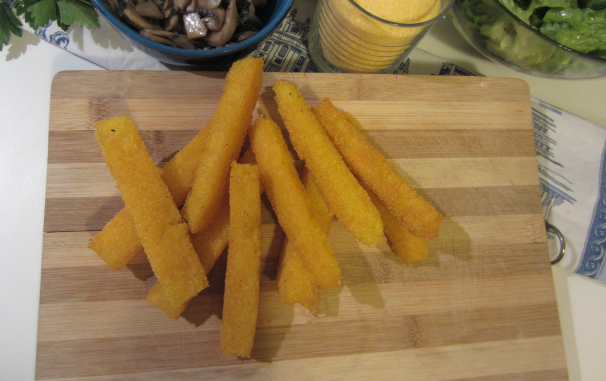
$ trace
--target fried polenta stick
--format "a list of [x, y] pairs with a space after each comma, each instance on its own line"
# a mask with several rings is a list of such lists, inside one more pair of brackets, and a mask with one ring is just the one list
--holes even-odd
[[[93, 238], [89, 244], [89, 248], [95, 251], [113, 270], [117, 270], [126, 264], [142, 247], [139, 239], [134, 229], [134, 223], [130, 214], [121, 211], [99, 232]], [[200, 159], [200, 155], [205, 149], [211, 129], [204, 128], [180, 151], [163, 167], [162, 177], [174, 199], [176, 206], [180, 207], [184, 202], [191, 188]], [[232, 80], [227, 81], [219, 104], [229, 103], [235, 93], [251, 81], [241, 73], [249, 69], [247, 65], [233, 65], [230, 71]]]
[[[105, 225], [103, 229], [94, 236], [89, 243], [88, 247], [93, 250], [115, 271], [124, 266], [142, 247], [140, 240], [136, 233], [133, 219], [127, 209], [123, 208], [112, 220]], [[206, 145], [209, 130], [204, 128], [197, 135], [162, 168], [161, 175], [178, 208], [185, 200], [193, 182], [194, 175], [199, 162], [200, 153]]]
[[383, 228], [379, 213], [371, 202], [369, 197], [349, 170], [338, 152], [329, 139], [299, 91], [293, 84], [285, 81], [278, 81], [273, 85], [280, 114], [289, 133], [292, 144], [300, 158], [305, 160], [306, 165], [313, 174], [332, 211], [343, 224], [358, 240], [366, 245], [372, 246], [377, 244], [381, 241]]
[[116, 214], [113, 219], [108, 222], [101, 231], [96, 234], [89, 242], [88, 247], [97, 253], [97, 254], [113, 271], [117, 271], [129, 262], [132, 257], [142, 248], [141, 242], [138, 237], [134, 221], [130, 213], [127, 208], [124, 208]]
[[406, 226], [396, 219], [386, 207], [379, 200], [370, 190], [369, 193], [371, 199], [379, 211], [384, 225], [384, 232], [390, 242], [393, 252], [407, 264], [427, 259], [429, 251], [428, 243], [426, 239], [418, 237], [409, 232]]
[[405, 225], [412, 234], [427, 239], [437, 238], [442, 217], [433, 206], [415, 191], [388, 160], [375, 148], [364, 137], [345, 115], [341, 114], [328, 98], [312, 110], [341, 154], [346, 163], [362, 184], [372, 191], [398, 220]]
[[[283, 243], [276, 281], [279, 294], [281, 298], [281, 302], [285, 304], [298, 303], [304, 307], [311, 308], [315, 305], [317, 294], [317, 285], [314, 278], [304, 265], [297, 247], [286, 237]], [[305, 167], [302, 177], [302, 181], [305, 188], [306, 194], [314, 214], [324, 231], [328, 234], [332, 223], [332, 219], [333, 215], [326, 201], [309, 170]]]
[[157, 306], [165, 313], [165, 315], [171, 319], [178, 319], [184, 311], [188, 305], [191, 300], [190, 299], [183, 303], [179, 304], [173, 304], [168, 298], [162, 289], [160, 282], [156, 282], [152, 287], [146, 297], [148, 301]]
[[209, 128], [205, 127], [181, 150], [168, 162], [164, 165], [162, 177], [175, 201], [175, 204], [180, 207], [184, 203], [193, 183], [197, 167], [199, 166], [201, 152], [206, 148], [210, 132]]
[[[228, 187], [230, 165], [235, 154], [239, 154], [252, 119], [252, 113], [259, 97], [262, 80], [263, 59], [248, 57], [233, 64], [233, 70], [228, 73], [226, 80], [227, 84], [215, 115], [207, 127], [210, 131], [207, 147], [201, 154], [192, 188], [181, 211], [182, 215], [187, 221], [191, 232], [196, 233], [204, 230], [211, 222]], [[230, 86], [232, 82], [237, 82], [239, 86]]]
[[243, 357], [250, 357], [253, 345], [257, 321], [260, 279], [261, 231], [261, 214], [259, 184], [259, 171], [257, 165], [239, 164], [233, 162], [231, 171], [229, 187], [230, 209], [230, 227], [228, 257], [226, 274], [223, 313], [220, 335], [222, 351], [225, 357], [233, 354]]
[[[218, 258], [223, 252], [228, 245], [229, 237], [229, 197], [227, 193], [223, 200], [219, 210], [215, 216], [211, 225], [201, 233], [191, 234], [191, 240], [200, 260], [207, 276]], [[156, 305], [171, 319], [177, 319], [183, 312], [189, 303], [188, 301], [180, 305], [173, 305], [162, 291], [160, 284], [156, 282], [145, 299]], [[249, 148], [242, 156], [239, 160], [242, 163], [257, 164], [251, 149]], [[260, 194], [262, 191], [260, 184]]]
[[317, 284], [322, 287], [339, 288], [341, 277], [340, 270], [336, 259], [328, 241], [328, 237], [315, 217], [306, 196], [305, 191], [294, 166], [293, 160], [278, 126], [270, 119], [260, 116], [254, 123], [249, 132], [251, 146], [258, 164], [262, 184], [281, 225], [287, 236], [298, 248], [305, 266], [313, 276]]
[[[229, 198], [225, 197], [219, 210], [215, 216], [213, 223], [201, 233], [191, 235], [191, 241], [201, 263], [207, 275], [214, 266], [216, 261], [228, 245], [229, 233]], [[158, 281], [150, 290], [145, 299], [156, 305], [171, 319], [175, 319], [179, 318], [191, 300], [181, 304], [172, 304], [164, 293]]]
[[[123, 208], [104, 227], [102, 231], [98, 232], [89, 242], [88, 247], [97, 253], [100, 258], [114, 271], [118, 270], [128, 263], [133, 256], [143, 248], [137, 234], [134, 222], [127, 208]], [[158, 167], [158, 172], [163, 176], [163, 170]]]
[[204, 271], [190, 240], [187, 226], [182, 219], [169, 192], [149, 154], [132, 120], [125, 116], [117, 116], [96, 123], [95, 136], [98, 141], [107, 165], [120, 191], [123, 200], [134, 221], [135, 227], [153, 270], [168, 298], [175, 304], [180, 304], [188, 300], [208, 285]]

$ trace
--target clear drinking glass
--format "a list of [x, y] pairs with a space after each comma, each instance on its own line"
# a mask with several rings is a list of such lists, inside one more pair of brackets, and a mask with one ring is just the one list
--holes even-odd
[[385, 20], [374, 15], [365, 10], [353, 0], [319, 0], [312, 23], [309, 38], [309, 52], [314, 63], [322, 72], [345, 72], [392, 73], [436, 22], [443, 17], [452, 4], [453, 0], [436, 0], [427, 13], [429, 18], [422, 22], [407, 24], [398, 23]]

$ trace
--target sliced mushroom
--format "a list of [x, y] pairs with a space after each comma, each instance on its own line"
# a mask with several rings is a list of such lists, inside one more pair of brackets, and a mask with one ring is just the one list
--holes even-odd
[[152, 1], [144, 1], [142, 0], [136, 5], [135, 9], [138, 14], [144, 17], [152, 19], [157, 19], [157, 20], [166, 18], [164, 14], [156, 3]]
[[206, 17], [201, 19], [203, 24], [206, 26], [209, 31], [218, 31], [221, 29], [220, 26], [219, 28], [215, 19], [211, 17]]
[[202, 9], [198, 8], [199, 12], [204, 18], [208, 17], [213, 18], [215, 22], [213, 27], [217, 29], [208, 29], [215, 31], [219, 31], [223, 27], [225, 20], [226, 10], [222, 8], [208, 9], [210, 10]]
[[169, 18], [170, 17], [176, 13], [174, 7], [172, 7], [166, 10], [163, 10], [163, 15], [164, 13], [165, 18]]
[[230, 40], [234, 33], [237, 27], [238, 23], [238, 12], [237, 12], [235, 0], [229, 0], [229, 4], [226, 11], [225, 23], [220, 31], [208, 33], [203, 39], [209, 46], [218, 47], [224, 46]]
[[189, 4], [185, 9], [185, 13], [192, 13], [197, 11], [197, 0], [192, 0]]
[[143, 36], [153, 41], [170, 46], [177, 48], [178, 47], [175, 43], [170, 40], [165, 38], [159, 37], [150, 33], [146, 30], [141, 30], [140, 33]]
[[207, 6], [211, 9], [214, 9], [219, 7], [221, 3], [221, 0], [203, 0], [209, 5]]
[[183, 15], [183, 20], [186, 33], [188, 38], [192, 40], [203, 38], [207, 36], [208, 30], [204, 24], [203, 24], [199, 14], [197, 13], [191, 13]]
[[212, 10], [202, 10], [201, 13], [203, 17], [203, 21], [204, 23], [210, 31], [220, 31], [224, 25], [225, 19], [225, 9], [217, 8]]
[[237, 42], [241, 42], [252, 37], [253, 36], [257, 34], [257, 32], [255, 31], [248, 31], [240, 33], [234, 35], [233, 40]]
[[192, 0], [174, 0], [174, 7], [178, 10], [185, 10]]
[[174, 1], [172, 0], [164, 0], [162, 3], [162, 10], [166, 12], [166, 11], [171, 10], [174, 6]]
[[173, 39], [173, 37], [178, 36], [178, 34], [174, 32], [167, 31], [161, 30], [143, 30], [142, 33], [145, 32], [148, 34], [154, 35], [160, 37], [169, 39]]
[[[169, 1], [167, 0], [150, 0], [157, 4], [160, 9], [164, 11], [169, 8], [170, 8], [168, 5]], [[142, 1], [144, 0], [139, 0]]]
[[167, 31], [175, 31], [177, 28], [179, 24], [180, 20], [180, 15], [176, 13], [175, 13], [163, 20], [162, 21], [162, 28]]
[[123, 11], [128, 23], [138, 29], [153, 29], [157, 30], [161, 29], [158, 24], [150, 23], [136, 12], [134, 4], [129, 0], [127, 7]]
[[254, 13], [266, 4], [266, 0], [107, 0], [124, 20], [135, 28], [140, 30], [141, 35], [154, 41], [170, 46], [186, 49], [202, 49], [206, 50], [218, 47], [234, 45], [254, 36], [263, 25], [260, 19]]
[[181, 48], [193, 50], [197, 49], [196, 48], [196, 46], [191, 43], [187, 38], [186, 36], [182, 35], [175, 35], [177, 36], [171, 38], [172, 41]]
[[210, 7], [208, 4], [207, 0], [198, 0], [197, 3], [197, 8], [200, 12], [201, 11], [202, 15], [206, 15], [206, 12], [210, 11], [211, 8]]

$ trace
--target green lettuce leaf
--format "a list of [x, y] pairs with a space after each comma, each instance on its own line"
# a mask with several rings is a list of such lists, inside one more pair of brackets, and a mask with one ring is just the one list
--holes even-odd
[[606, 9], [598, 11], [590, 9], [551, 9], [545, 13], [543, 20], [544, 24], [540, 29], [541, 33], [563, 45], [575, 50], [585, 53], [602, 50], [606, 50]]

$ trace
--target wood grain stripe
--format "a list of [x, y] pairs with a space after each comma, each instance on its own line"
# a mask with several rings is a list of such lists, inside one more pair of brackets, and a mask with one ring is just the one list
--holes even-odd
[[[476, 130], [480, 124], [484, 130], [507, 129], [528, 131], [532, 123], [529, 112], [524, 110], [528, 105], [519, 102], [504, 108], [502, 103], [487, 103], [480, 109], [458, 98], [447, 101], [441, 101], [438, 107], [423, 100], [397, 101], [346, 101], [333, 99], [335, 106], [354, 115], [365, 128], [372, 130], [408, 131], [422, 129], [427, 130], [442, 129], [457, 130], [461, 129]], [[95, 122], [117, 115], [129, 115], [135, 122], [139, 129], [145, 131], [162, 130], [169, 131], [186, 129], [199, 130], [209, 122], [218, 105], [217, 99], [210, 101], [197, 101], [178, 99], [151, 99], [147, 98], [125, 99], [61, 99], [61, 112], [69, 114], [70, 118], [62, 118], [50, 125], [50, 131], [87, 131], [93, 129]], [[273, 95], [271, 99], [260, 99], [258, 109], [252, 114], [255, 118], [262, 112], [275, 121], [281, 121]], [[317, 105], [323, 98], [317, 99], [306, 99], [311, 106]]]
[[[273, 99], [274, 95], [271, 87], [276, 80], [285, 79], [297, 84], [306, 100], [320, 100], [328, 96], [338, 100], [393, 101], [424, 101], [439, 105], [452, 98], [462, 103], [477, 104], [479, 98], [482, 103], [504, 103], [513, 102], [527, 105], [529, 110], [530, 102], [528, 98], [520, 95], [528, 92], [528, 86], [524, 81], [507, 78], [483, 77], [468, 77], [464, 78], [431, 76], [382, 76], [357, 74], [355, 79], [351, 76], [344, 78], [339, 74], [306, 75], [274, 73], [265, 73], [261, 95], [261, 99]], [[163, 80], [159, 81], [157, 73], [141, 71], [134, 71], [110, 73], [101, 72], [92, 74], [73, 71], [65, 71], [55, 76], [52, 86], [52, 99], [144, 99], [215, 100], [222, 92], [225, 82], [225, 73], [209, 72], [172, 72], [162, 73]], [[401, 88], [421, 88], [421, 91], [402, 91]], [[73, 83], [78, 83], [78, 92], [74, 91]], [[101, 82], [105, 86], [96, 86]]]
[[[469, 308], [503, 307], [549, 303], [554, 294], [548, 287], [551, 274], [540, 273], [512, 274], [484, 279], [479, 272], [458, 270], [446, 277], [429, 277], [425, 279], [415, 279], [408, 283], [397, 280], [387, 283], [374, 282], [370, 280], [356, 284], [346, 284], [342, 290], [337, 291], [323, 290], [318, 301], [318, 310], [328, 315], [335, 315], [338, 311], [337, 319], [350, 319], [363, 312], [364, 316], [382, 317], [387, 313], [398, 314], [423, 313], [454, 310], [459, 311]], [[111, 274], [98, 267], [92, 268], [81, 268], [77, 272], [58, 269], [43, 271], [42, 284], [48, 289], [41, 292], [41, 304], [129, 300], [143, 300], [155, 281], [148, 266], [138, 266], [132, 270], [140, 276], [150, 277], [143, 280], [136, 279], [130, 272]], [[218, 267], [209, 277], [210, 287], [206, 289], [196, 298], [198, 302], [220, 314], [223, 289], [222, 273]], [[282, 305], [275, 290], [275, 282], [263, 274], [261, 288], [263, 304], [270, 315], [268, 319], [281, 320], [279, 316], [271, 314], [274, 309], [280, 310]], [[514, 291], [523, 291], [525, 286], [531, 286], [535, 288], [533, 295], [521, 301]], [[49, 276], [62, 276], [65, 282], [71, 282], [68, 288]], [[96, 282], [89, 280], [91, 275], [99, 276], [105, 274], [104, 282]], [[188, 309], [192, 314], [196, 308], [190, 305]], [[406, 300], [406, 304], [402, 305], [399, 300]], [[501, 286], [509, 289], [499, 290]], [[453, 284], [446, 284], [446, 279]]]
[[559, 381], [568, 381], [569, 379], [567, 370], [563, 368], [559, 369], [540, 371], [535, 371], [519, 373], [513, 373], [498, 375], [484, 376], [468, 378], [462, 378], [452, 381], [509, 381], [513, 380], [520, 381], [536, 381], [540, 380]]
[[[451, 312], [416, 315], [390, 316], [380, 319], [372, 318], [363, 324], [358, 320], [344, 320], [328, 319], [317, 322], [311, 317], [302, 315], [302, 309], [285, 306], [275, 313], [282, 313], [292, 320], [290, 325], [258, 325], [258, 339], [254, 349], [259, 359], [277, 343], [271, 338], [286, 337], [292, 342], [280, 345], [281, 358], [304, 358], [307, 350], [313, 351], [315, 347], [314, 338], [304, 334], [310, 325], [331, 343], [331, 350], [337, 355], [343, 351], [339, 330], [340, 326], [348, 327], [349, 335], [345, 339], [366, 335], [353, 332], [361, 326], [382, 342], [383, 350], [433, 347], [457, 344], [467, 344], [484, 341], [487, 336], [494, 336], [494, 341], [518, 339], [520, 329], [528, 333], [525, 338], [559, 335], [559, 324], [546, 322], [536, 316], [558, 317], [556, 304], [549, 305], [523, 306], [511, 308], [491, 308], [462, 311], [458, 322], [454, 322]], [[61, 341], [65, 338], [71, 340], [90, 340], [108, 338], [132, 337], [173, 333], [186, 333], [193, 322], [183, 317], [169, 326], [155, 323], [150, 317], [157, 315], [151, 308], [140, 303], [90, 303], [45, 305], [42, 312], [47, 318], [55, 318], [59, 323], [53, 326], [40, 326], [39, 342]], [[199, 310], [199, 321], [204, 321], [203, 327], [197, 330], [213, 334], [220, 329], [221, 317]], [[103, 310], [110, 308], [121, 312], [110, 315], [111, 323], [101, 318]], [[87, 323], [80, 318], [83, 314], [90, 316]], [[461, 328], [463, 323], [472, 325], [472, 329]], [[305, 345], [292, 345], [293, 340]], [[452, 331], [453, 326], [458, 329]]]
[[[519, 186], [533, 185], [538, 187], [538, 176], [536, 172], [520, 171], [520, 168], [531, 166], [536, 168], [536, 157], [498, 157], [494, 158], [466, 158], [444, 159], [431, 158], [415, 159], [391, 159], [399, 171], [414, 188], [449, 188]], [[111, 176], [104, 163], [76, 163], [72, 164], [48, 164], [46, 199], [61, 198], [91, 197], [98, 198], [115, 196], [119, 194]]]
[[[421, 131], [415, 130], [407, 131], [404, 135], [400, 132], [385, 130], [365, 130], [365, 135], [386, 157], [397, 158], [444, 158], [475, 157], [535, 157], [535, 147], [528, 144], [528, 130], [504, 130], [425, 130]], [[103, 163], [103, 158], [92, 131], [51, 131], [48, 164], [79, 163]], [[198, 130], [156, 130], [152, 131], [141, 131], [141, 135], [152, 157], [155, 162], [168, 161], [177, 151], [181, 149], [197, 134]], [[443, 142], [448, 139], [452, 145], [446, 146]]]
[[[343, 282], [344, 286], [370, 288], [373, 284], [382, 284], [406, 281], [413, 282], [452, 280], [463, 278], [481, 278], [483, 274], [490, 274], [495, 277], [538, 275], [551, 274], [546, 258], [536, 252], [541, 249], [541, 245], [527, 245], [471, 248], [469, 260], [437, 249], [425, 263], [413, 266], [405, 266], [384, 243], [378, 248], [369, 249], [365, 252], [339, 253], [338, 257], [344, 277]], [[95, 253], [87, 249], [81, 250], [82, 262], [92, 263], [92, 266], [69, 266], [63, 267], [46, 265], [43, 269], [43, 283], [49, 290], [41, 293], [41, 303], [53, 303], [75, 299], [85, 301], [94, 300], [92, 295], [99, 300], [107, 300], [137, 298], [148, 289], [147, 280], [152, 277], [153, 273], [143, 253], [118, 272], [111, 272], [107, 266], [97, 258]], [[278, 262], [278, 250], [265, 254], [262, 274], [264, 281], [261, 285], [262, 291], [275, 291], [275, 281]], [[225, 270], [225, 256], [221, 256], [208, 277], [212, 287], [205, 293], [221, 295]], [[137, 292], [133, 295], [121, 293], [126, 287], [137, 286]], [[461, 261], [469, 261], [473, 257], [474, 263], [462, 272]], [[90, 279], [103, 278], [102, 289]], [[74, 281], [73, 285], [67, 288], [62, 282], [67, 280]], [[126, 284], [122, 282], [125, 278], [134, 278]], [[135, 278], [143, 283], [138, 283]]]
[[[543, 243], [499, 246], [490, 244], [486, 246], [476, 245], [466, 248], [464, 238], [447, 242], [432, 242], [430, 248], [430, 257], [424, 262], [409, 266], [404, 265], [400, 259], [393, 254], [385, 241], [375, 248], [360, 246], [351, 238], [343, 251], [339, 253], [338, 258], [343, 269], [347, 275], [346, 280], [348, 285], [364, 283], [374, 279], [375, 282], [384, 283], [400, 279], [416, 280], [447, 279], [453, 276], [466, 276], [461, 272], [452, 270], [460, 267], [460, 261], [467, 263], [473, 259], [469, 272], [475, 274], [493, 274], [497, 276], [535, 274], [543, 274], [551, 271]], [[99, 268], [99, 272], [93, 272], [104, 277], [114, 276], [103, 261], [99, 259], [95, 253], [85, 247], [92, 233], [83, 231], [82, 233], [52, 233], [44, 235], [45, 255], [42, 265], [43, 270], [61, 270], [57, 274], [68, 271], [79, 272], [82, 267], [86, 271]], [[264, 251], [264, 276], [270, 280], [275, 279], [280, 245], [276, 244], [272, 247], [266, 247]], [[145, 269], [149, 274], [149, 269], [145, 266], [148, 262], [142, 250], [129, 263], [128, 268], [119, 270], [128, 274], [139, 269]], [[225, 262], [222, 256], [211, 274], [218, 277], [213, 282], [221, 282], [220, 276], [225, 270]], [[265, 284], [264, 289], [272, 289], [271, 284]]]
[[[151, 372], [147, 373], [123, 374], [93, 377], [58, 378], [45, 379], [51, 381], [114, 381], [126, 379], [133, 381], [143, 380], [147, 381], [170, 380], [178, 381], [196, 379], [202, 379], [212, 381], [221, 381], [227, 378], [234, 379], [247, 379], [252, 374], [263, 380], [272, 381], [277, 381], [281, 380], [267, 363], [254, 363], [252, 364], [240, 364], [236, 367], [218, 367], [196, 368], [183, 370]], [[340, 359], [347, 361], [347, 365], [359, 365], [355, 368], [362, 376], [349, 375], [348, 370], [333, 366], [330, 370], [339, 371], [343, 378], [336, 376], [331, 377], [332, 380], [364, 380], [373, 379], [389, 381], [417, 380], [415, 370], [405, 375], [397, 364], [395, 357], [399, 355], [390, 352], [373, 354], [365, 356], [354, 355], [354, 360], [344, 356]], [[454, 380], [449, 378], [443, 378], [440, 380], [449, 381], [538, 381], [542, 380], [557, 381], [569, 381], [567, 368], [560, 369], [532, 371], [524, 371], [513, 373], [475, 377], [458, 378]], [[278, 369], [290, 370], [298, 367], [288, 361], [282, 361], [275, 364]], [[308, 380], [308, 370], [288, 378], [294, 380]], [[304, 365], [322, 366], [326, 365], [317, 361], [311, 364]], [[360, 366], [358, 360], [363, 361], [365, 365]], [[380, 362], [383, 366], [378, 365]]]
[[[409, 349], [363, 353], [355, 353], [355, 346], [342, 342], [341, 353], [323, 356], [311, 351], [307, 353], [316, 357], [279, 361], [274, 361], [265, 378], [258, 371], [266, 366], [262, 359], [243, 361], [219, 358], [220, 354], [209, 349], [210, 339], [207, 335], [194, 333], [189, 335], [177, 334], [179, 340], [170, 345], [162, 346], [156, 344], [162, 340], [161, 335], [130, 338], [119, 340], [86, 340], [74, 343], [73, 347], [66, 347], [62, 342], [40, 343], [44, 353], [56, 352], [58, 359], [76, 358], [80, 361], [65, 361], [52, 367], [45, 355], [38, 357], [37, 376], [42, 379], [57, 378], [64, 374], [75, 376], [108, 375], [128, 375], [133, 373], [157, 371], [162, 373], [163, 379], [170, 378], [169, 370], [184, 369], [190, 377], [196, 375], [205, 379], [223, 379], [237, 376], [252, 375], [261, 379], [278, 380], [281, 373], [287, 369], [293, 380], [319, 379], [328, 374], [334, 375], [333, 379], [347, 380], [352, 379], [370, 379], [386, 371], [393, 376], [386, 379], [402, 379], [435, 381], [527, 372], [561, 370], [564, 366], [560, 363], [564, 349], [557, 346], [562, 336], [556, 336], [456, 345], [442, 347]], [[90, 347], [100, 347], [101, 358], [93, 358]], [[172, 361], [165, 354], [175, 352], [181, 354]], [[146, 351], [128, 350], [130, 348], [146, 348]], [[505, 356], [512, 360], [505, 362], [501, 359]], [[148, 364], [147, 368], [141, 369], [141, 363]], [[81, 360], [87, 367], [78, 366]], [[238, 369], [249, 365], [249, 369]], [[125, 353], [124, 357], [120, 357], [119, 353]], [[214, 367], [222, 367], [214, 372]]]
[[[442, 214], [455, 217], [462, 216], [481, 216], [541, 213], [539, 188], [535, 186], [504, 186], [500, 187], [423, 189], [421, 193], [435, 205]], [[49, 199], [45, 206], [45, 232], [98, 231], [120, 210], [125, 206], [119, 196], [94, 198], [89, 197], [67, 198], [57, 198]], [[262, 219], [263, 224], [277, 223], [277, 219], [266, 197], [262, 197]]]
[[[537, 264], [549, 269], [547, 258], [548, 254], [544, 246], [545, 234], [528, 234], [525, 228], [511, 228], [496, 230], [491, 230], [501, 222], [504, 226], [509, 222], [522, 224], [530, 217], [524, 214], [523, 218], [510, 221], [494, 217], [490, 220], [484, 219], [474, 224], [449, 219], [445, 220], [442, 229], [443, 237], [430, 242], [430, 256], [426, 262], [415, 264], [413, 268], [435, 271], [451, 271], [441, 269], [446, 257], [469, 262], [469, 266], [478, 266], [487, 272], [486, 266], [492, 266], [491, 262], [480, 262], [496, 256], [493, 260], [497, 264], [496, 273], [515, 271], [520, 271], [519, 267], [529, 266], [532, 272]], [[89, 240], [96, 232], [60, 232], [44, 234], [44, 253], [43, 269], [61, 269], [99, 266], [105, 268], [105, 264], [87, 246]], [[376, 247], [369, 247], [359, 244], [338, 222], [334, 222], [329, 239], [333, 247], [339, 247], [338, 258], [342, 262], [364, 255], [372, 262], [375, 257], [386, 255], [401, 267], [402, 263], [392, 255], [388, 244], [385, 240]], [[284, 234], [278, 225], [263, 225], [263, 255], [266, 260], [277, 261]], [[130, 265], [141, 265], [148, 262], [142, 252], [131, 260]], [[375, 276], [385, 271], [397, 271], [400, 267], [381, 269], [381, 265], [376, 265]], [[531, 219], [540, 225], [542, 216], [537, 215]], [[520, 243], [501, 242], [514, 238]], [[477, 238], [469, 234], [479, 234], [482, 238]], [[465, 226], [471, 227], [466, 231]]]

